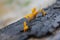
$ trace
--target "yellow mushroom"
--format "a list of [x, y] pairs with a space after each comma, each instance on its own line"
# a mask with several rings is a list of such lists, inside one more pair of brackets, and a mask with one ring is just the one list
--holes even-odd
[[[33, 8], [32, 11], [32, 13], [25, 16], [24, 18], [28, 19], [28, 21], [29, 21], [35, 18], [38, 13], [36, 10], [36, 8]], [[25, 33], [28, 29], [28, 26], [26, 22], [24, 22], [24, 31]], [[46, 12], [42, 9], [38, 10], [41, 12], [44, 17], [46, 14]]]
[[28, 23], [24, 22], [24, 32], [25, 32], [29, 29], [27, 24]]
[[[24, 18], [28, 19], [28, 21], [30, 21], [35, 18], [38, 13], [36, 10], [36, 8], [34, 8], [33, 7], [32, 12], [31, 14], [27, 14]], [[41, 12], [44, 17], [46, 14], [46, 12], [41, 8], [39, 11]]]
[[36, 10], [36, 8], [34, 8], [33, 7], [32, 12], [31, 14], [28, 14], [24, 17], [28, 19], [29, 19], [29, 21], [35, 18], [35, 17], [38, 13]]

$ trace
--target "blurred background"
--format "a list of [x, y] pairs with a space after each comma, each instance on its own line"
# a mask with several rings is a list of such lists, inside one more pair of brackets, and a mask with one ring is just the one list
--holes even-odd
[[9, 24], [14, 22], [18, 20], [28, 13], [27, 9], [28, 10], [30, 10], [26, 7], [31, 3], [31, 0], [0, 0], [0, 28], [2, 28]]

